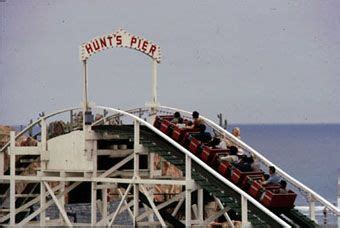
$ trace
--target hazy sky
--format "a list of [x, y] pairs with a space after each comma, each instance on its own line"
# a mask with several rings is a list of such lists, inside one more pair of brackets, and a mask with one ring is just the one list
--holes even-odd
[[[97, 36], [110, 33], [121, 27], [133, 34], [142, 36], [156, 43], [161, 47], [162, 61], [158, 68], [158, 96], [160, 104], [180, 108], [190, 111], [197, 110], [204, 115], [216, 120], [216, 114], [221, 112], [228, 119], [229, 123], [340, 123], [340, 1], [166, 1], [29, 1], [2, 1], [0, 3], [1, 24], [0, 69], [0, 124], [25, 124], [32, 118], [36, 118], [41, 111], [49, 112], [80, 104], [82, 97], [82, 65], [79, 60], [79, 45]], [[122, 108], [138, 107], [151, 100], [151, 59], [143, 54], [127, 49], [111, 49], [94, 55], [89, 61], [89, 96], [96, 104]]]

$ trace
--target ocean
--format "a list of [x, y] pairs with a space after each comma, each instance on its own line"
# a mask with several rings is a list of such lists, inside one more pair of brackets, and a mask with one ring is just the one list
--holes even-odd
[[[336, 205], [337, 183], [340, 172], [340, 124], [316, 124], [306, 125], [295, 124], [291, 125], [285, 124], [257, 125], [253, 124], [249, 125], [241, 125], [234, 125], [228, 126], [228, 131], [237, 126], [241, 128], [241, 139], [250, 146], [259, 152], [290, 175], [323, 197], [330, 202]], [[308, 212], [308, 203], [304, 197], [298, 197], [295, 203], [307, 216]], [[316, 215], [318, 220], [322, 225], [324, 218], [323, 209], [320, 205], [316, 207]], [[327, 216], [328, 224], [332, 224], [336, 223], [336, 218], [329, 215]]]

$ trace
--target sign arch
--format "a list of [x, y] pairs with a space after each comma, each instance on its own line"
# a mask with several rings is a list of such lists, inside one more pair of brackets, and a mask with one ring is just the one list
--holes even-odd
[[116, 47], [123, 47], [137, 50], [149, 56], [159, 64], [161, 60], [161, 56], [160, 47], [152, 42], [144, 38], [137, 36], [131, 34], [122, 29], [116, 31], [103, 36], [99, 36], [87, 42], [83, 43], [80, 47], [80, 60], [85, 61], [91, 56], [106, 49]]

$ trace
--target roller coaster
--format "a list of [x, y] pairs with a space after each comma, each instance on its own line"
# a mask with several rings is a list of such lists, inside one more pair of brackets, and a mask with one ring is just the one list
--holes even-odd
[[[9, 142], [0, 149], [0, 224], [7, 226], [53, 225], [68, 226], [104, 226], [123, 225], [116, 222], [117, 218], [127, 211], [133, 226], [208, 226], [218, 221], [222, 221], [234, 228], [237, 220], [243, 227], [251, 226], [268, 227], [318, 227], [314, 208], [320, 204], [339, 219], [340, 210], [321, 196], [288, 174], [257, 151], [206, 117], [202, 116], [205, 124], [211, 131], [229, 141], [259, 161], [261, 168], [255, 172], [243, 172], [231, 163], [219, 159], [221, 155], [227, 155], [229, 151], [209, 147], [194, 137], [195, 131], [180, 128], [170, 122], [174, 113], [179, 112], [187, 121], [191, 121], [191, 112], [175, 108], [162, 106], [157, 103], [156, 82], [157, 74], [156, 67], [160, 60], [159, 46], [147, 41], [144, 48], [135, 45], [131, 40], [146, 40], [127, 33], [121, 30], [103, 37], [121, 37], [114, 39], [122, 41], [116, 47], [129, 47], [143, 52], [153, 58], [153, 101], [143, 107], [125, 111], [110, 107], [90, 105], [87, 100], [87, 74], [86, 59], [97, 51], [94, 44], [100, 37], [82, 45], [80, 54], [84, 65], [84, 96], [83, 107], [67, 108], [41, 117], [17, 134], [11, 132]], [[72, 221], [65, 208], [67, 202], [78, 202], [79, 194], [88, 195], [91, 208], [90, 224]], [[82, 123], [57, 136], [51, 136], [48, 130], [51, 122], [57, 118], [65, 120], [77, 112], [82, 112]], [[287, 181], [290, 190], [286, 193], [279, 193], [276, 186], [264, 186], [260, 182], [269, 166], [274, 166], [279, 176]], [[16, 141], [34, 127], [39, 129], [36, 139], [38, 143], [34, 146], [18, 146]], [[161, 201], [155, 200], [155, 189], [157, 185], [179, 186], [180, 191], [167, 196]], [[156, 157], [178, 169], [182, 175], [178, 176], [165, 175], [154, 163]], [[309, 203], [309, 216], [302, 214], [295, 206], [296, 197], [304, 197]], [[113, 211], [109, 209], [109, 191], [112, 187], [118, 189], [118, 204]], [[46, 210], [53, 204], [57, 206], [61, 217], [55, 219], [47, 219]], [[205, 210], [210, 202], [214, 202], [218, 207], [208, 214]], [[90, 54], [84, 53], [89, 42], [93, 47]], [[97, 113], [105, 113], [102, 117], [94, 120], [93, 115]], [[154, 49], [152, 53], [145, 53], [148, 44]], [[5, 160], [9, 160], [9, 166], [4, 165]]]

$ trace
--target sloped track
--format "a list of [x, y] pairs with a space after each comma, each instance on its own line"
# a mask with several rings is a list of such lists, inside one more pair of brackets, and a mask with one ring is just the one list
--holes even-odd
[[[192, 177], [198, 185], [199, 185], [207, 192], [219, 199], [223, 205], [232, 209], [236, 216], [240, 218], [241, 214], [241, 198], [239, 194], [227, 185], [223, 183], [194, 161], [192, 163]], [[159, 154], [160, 156], [174, 165], [184, 173], [185, 173], [185, 155], [175, 147], [169, 143], [164, 139], [147, 128], [148, 127], [141, 126], [140, 135], [140, 143], [151, 152]], [[253, 226], [260, 227], [281, 227], [281, 225], [279, 224], [268, 215], [263, 212], [250, 202], [248, 202], [248, 220]], [[107, 131], [133, 140], [133, 125], [121, 125], [119, 126], [105, 125], [92, 126], [93, 131]], [[311, 227], [318, 227], [315, 223], [305, 216], [296, 210], [292, 209], [284, 212], [274, 212], [278, 215], [284, 214], [294, 222], [293, 226]]]

